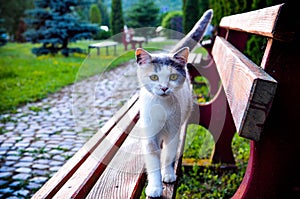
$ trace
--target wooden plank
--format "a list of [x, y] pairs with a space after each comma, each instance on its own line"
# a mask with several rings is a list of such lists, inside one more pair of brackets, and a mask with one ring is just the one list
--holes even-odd
[[194, 53], [190, 53], [188, 57], [188, 63], [193, 63], [196, 56], [196, 54]]
[[76, 171], [90, 155], [95, 149], [110, 132], [111, 130], [116, 124], [128, 111], [138, 99], [138, 95], [136, 94], [100, 129], [76, 154], [69, 160], [64, 165], [54, 176], [47, 181], [43, 187], [36, 192], [32, 198], [36, 199], [47, 198], [52, 198], [56, 193], [65, 183]]
[[[93, 188], [87, 197], [87, 199], [102, 198], [121, 198], [119, 199], [128, 198], [139, 198], [141, 192], [145, 184], [146, 179], [146, 175], [144, 165], [144, 161], [142, 156], [141, 141], [140, 131], [138, 126], [136, 125], [118, 152], [110, 163]], [[175, 167], [176, 174], [178, 175], [180, 170], [181, 164], [181, 158], [183, 151], [185, 136], [185, 131], [180, 134], [180, 139]], [[176, 188], [175, 190], [176, 184], [163, 184], [164, 188], [163, 196], [162, 198], [166, 199], [170, 199], [175, 197]]]
[[145, 183], [146, 177], [144, 169], [144, 163], [141, 146], [141, 136], [139, 136], [140, 131], [138, 126], [136, 125], [119, 150], [97, 182], [87, 197], [87, 199], [102, 198], [118, 198], [122, 199], [129, 198], [136, 198], [133, 196], [139, 195], [143, 188]]
[[[275, 28], [279, 13], [280, 13], [281, 9], [284, 4], [274, 6], [270, 7], [249, 12], [245, 13], [228, 16], [222, 18], [220, 23], [220, 27], [240, 31], [256, 34], [269, 37], [274, 38], [282, 39], [283, 36], [279, 34], [285, 34], [283, 33], [277, 32], [276, 33]], [[286, 38], [290, 37], [290, 35], [286, 35]]]
[[53, 198], [84, 198], [88, 193], [94, 184], [103, 172], [119, 148], [126, 138], [128, 134], [136, 123], [138, 114], [139, 108], [136, 102], [131, 109], [127, 113], [116, 125], [91, 154], [86, 160], [77, 170], [72, 176], [57, 193]]
[[235, 125], [240, 136], [255, 140], [259, 140], [262, 129], [273, 100], [277, 86], [277, 82], [271, 77], [261, 68], [256, 65], [223, 38], [219, 37], [216, 37], [212, 52], [227, 98]]
[[201, 62], [202, 58], [202, 54], [196, 54], [196, 59], [195, 57], [194, 63], [195, 65], [199, 65]]

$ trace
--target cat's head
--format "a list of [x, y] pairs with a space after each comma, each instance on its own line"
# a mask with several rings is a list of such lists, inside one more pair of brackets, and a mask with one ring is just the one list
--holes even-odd
[[141, 48], [138, 48], [135, 53], [138, 67], [137, 73], [140, 84], [144, 87], [151, 93], [155, 95], [165, 97], [170, 95], [180, 89], [184, 83], [187, 75], [186, 65], [189, 53], [189, 48], [185, 47], [176, 52], [172, 54], [160, 53], [156, 54], [152, 54]]

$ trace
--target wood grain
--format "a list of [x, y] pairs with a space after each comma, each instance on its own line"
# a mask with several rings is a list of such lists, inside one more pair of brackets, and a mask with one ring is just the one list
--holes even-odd
[[111, 131], [77, 170], [72, 176], [57, 193], [53, 198], [84, 198], [88, 193], [94, 184], [103, 172], [119, 148], [126, 138], [128, 134], [136, 123], [136, 118], [138, 114], [139, 108], [136, 102], [130, 110], [126, 113]]
[[[88, 199], [101, 198], [111, 198], [118, 199], [135, 198], [139, 198], [141, 192], [145, 184], [146, 178], [144, 163], [141, 146], [141, 140], [140, 131], [138, 125], [136, 125], [106, 169], [97, 182], [87, 197]], [[182, 156], [185, 138], [185, 130], [180, 135], [180, 140], [178, 148], [177, 157], [174, 168], [177, 175], [179, 175], [181, 166], [181, 156]], [[164, 184], [163, 199], [170, 199], [175, 197], [177, 184]]]
[[220, 27], [240, 31], [256, 34], [263, 36], [271, 37], [272, 38], [283, 39], [283, 38], [287, 39], [291, 36], [289, 35], [281, 35], [285, 33], [281, 32], [277, 32], [276, 29], [276, 23], [280, 12], [282, 7], [285, 4], [281, 4], [279, 5], [278, 5], [266, 8], [245, 13], [228, 16], [222, 18], [220, 23]]
[[93, 188], [87, 197], [87, 199], [102, 198], [112, 198], [117, 199], [134, 198], [135, 195], [139, 195], [143, 188], [145, 183], [146, 176], [144, 172], [144, 161], [142, 155], [141, 144], [141, 137], [138, 135], [140, 131], [138, 126], [135, 126], [130, 134], [127, 138], [122, 146], [109, 164], [104, 172], [98, 180]]
[[134, 95], [104, 126], [76, 153], [56, 174], [45, 183], [43, 187], [36, 192], [32, 198], [36, 199], [47, 198], [52, 198], [67, 181], [76, 171], [83, 163], [92, 153], [96, 148], [110, 132], [111, 130], [116, 124], [128, 111], [138, 99], [138, 95]]
[[212, 52], [227, 98], [235, 125], [240, 136], [255, 140], [259, 140], [262, 129], [273, 100], [277, 86], [277, 82], [271, 77], [261, 68], [256, 65], [224, 39], [220, 37], [216, 37], [215, 43]]

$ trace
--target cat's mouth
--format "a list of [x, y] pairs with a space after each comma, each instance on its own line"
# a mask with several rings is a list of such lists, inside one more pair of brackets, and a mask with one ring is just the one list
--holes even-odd
[[169, 94], [163, 93], [159, 95], [162, 97], [166, 97], [170, 95]]

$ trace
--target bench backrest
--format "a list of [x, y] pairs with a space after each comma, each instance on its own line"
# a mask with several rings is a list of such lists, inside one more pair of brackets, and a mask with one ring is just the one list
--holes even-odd
[[[290, 33], [277, 31], [277, 19], [283, 4], [263, 9], [246, 13], [223, 17], [220, 23], [219, 35], [215, 39], [214, 45], [212, 50], [212, 54], [217, 66], [227, 98], [235, 125], [240, 136], [248, 138], [256, 141], [260, 140], [262, 130], [268, 114], [270, 110], [274, 96], [276, 91], [277, 83], [273, 78], [264, 71], [264, 66], [269, 54], [269, 49], [270, 41], [275, 38], [278, 39], [290, 38]], [[258, 66], [245, 56], [242, 52], [245, 48], [248, 36], [248, 34], [255, 34], [269, 38], [269, 43], [264, 53], [264, 57], [260, 66]]]

